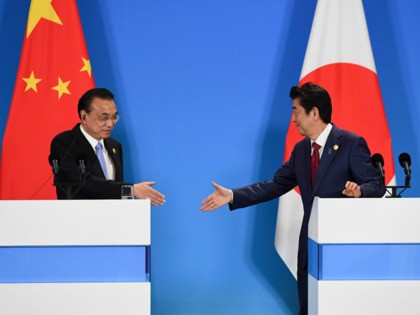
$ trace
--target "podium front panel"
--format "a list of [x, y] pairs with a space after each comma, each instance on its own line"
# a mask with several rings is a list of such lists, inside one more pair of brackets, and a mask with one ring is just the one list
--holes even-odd
[[58, 201], [0, 201], [0, 259], [2, 266], [0, 273], [0, 314], [150, 314], [150, 202], [146, 200], [60, 200]]
[[308, 245], [309, 315], [320, 314], [324, 315], [377, 314], [386, 315], [397, 314], [401, 315], [414, 314], [420, 309], [420, 248], [420, 230], [417, 225], [420, 220], [420, 199], [387, 199], [383, 198], [349, 199], [324, 199], [316, 198], [310, 219]]

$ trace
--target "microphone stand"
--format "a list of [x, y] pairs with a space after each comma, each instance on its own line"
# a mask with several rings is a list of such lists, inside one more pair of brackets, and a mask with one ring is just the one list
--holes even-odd
[[[84, 172], [80, 174], [80, 179], [78, 183], [60, 183], [59, 176], [59, 174], [54, 174], [54, 180], [53, 185], [60, 188], [65, 194], [67, 200], [72, 200], [74, 196], [81, 188], [81, 187], [85, 186], [85, 172]], [[76, 187], [75, 191], [72, 193], [74, 187]]]
[[[411, 175], [406, 175], [405, 181], [405, 185], [403, 186], [385, 186], [386, 189], [389, 195], [390, 196], [386, 196], [386, 198], [401, 198], [401, 194], [408, 188], [412, 188], [411, 187], [410, 183]], [[398, 189], [402, 189], [399, 191], [398, 193]], [[387, 190], [390, 189], [391, 191]]]
[[60, 188], [65, 194], [66, 195], [66, 199], [72, 199], [72, 193], [71, 193], [73, 185], [72, 184], [64, 183], [60, 183], [59, 176], [59, 174], [54, 174], [54, 180], [53, 185]]
[[71, 199], [72, 199], [75, 194], [81, 189], [81, 187], [85, 186], [85, 172], [81, 172], [80, 179], [78, 184], [75, 184], [76, 187], [77, 185], [77, 187], [74, 193], [72, 194]]

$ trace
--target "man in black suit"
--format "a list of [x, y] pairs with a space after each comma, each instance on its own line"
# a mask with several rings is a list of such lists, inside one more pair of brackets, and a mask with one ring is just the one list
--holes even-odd
[[[86, 92], [80, 99], [78, 103], [78, 114], [81, 121], [72, 130], [66, 131], [55, 136], [51, 143], [51, 157], [58, 159], [60, 164], [56, 190], [58, 199], [112, 199], [121, 199], [121, 185], [131, 184], [123, 181], [123, 161], [121, 144], [110, 136], [119, 118], [113, 95], [109, 90], [102, 88], [94, 88]], [[163, 195], [151, 187], [155, 182], [133, 183], [135, 198], [150, 198], [152, 205], [162, 205], [165, 201]], [[86, 171], [84, 177], [84, 184], [79, 187], [80, 177], [80, 169], [76, 162], [81, 159], [85, 160]]]
[[381, 183], [379, 171], [373, 167], [366, 141], [358, 135], [340, 129], [331, 123], [332, 106], [330, 97], [327, 91], [319, 86], [311, 83], [307, 83], [299, 87], [291, 87], [290, 96], [293, 100], [292, 115], [292, 121], [304, 139], [296, 144], [288, 161], [277, 170], [272, 180], [261, 182], [241, 188], [230, 190], [216, 184], [212, 183], [216, 190], [202, 202], [201, 210], [205, 211], [214, 210], [229, 203], [230, 210], [250, 206], [276, 198], [299, 186], [304, 209], [304, 215], [300, 233], [298, 256], [298, 289], [300, 308], [300, 315], [307, 315], [307, 248], [308, 226], [314, 197], [330, 198], [347, 197], [382, 197], [385, 193], [385, 189]]

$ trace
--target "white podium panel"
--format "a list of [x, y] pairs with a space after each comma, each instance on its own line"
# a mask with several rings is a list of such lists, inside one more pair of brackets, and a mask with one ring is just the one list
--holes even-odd
[[322, 199], [316, 198], [310, 218], [308, 240], [308, 265], [309, 315], [335, 315], [366, 314], [395, 315], [416, 314], [420, 308], [420, 237], [420, 199], [390, 199], [386, 198], [356, 199]]
[[0, 201], [0, 314], [150, 314], [150, 275], [149, 270], [150, 248], [150, 202], [146, 200], [57, 200], [52, 201]]
[[0, 314], [15, 315], [41, 315], [52, 314], [59, 315], [89, 314], [114, 315], [150, 314], [150, 282], [143, 282], [141, 283], [55, 283], [21, 284], [0, 284]]
[[400, 315], [417, 314], [420, 306], [419, 295], [420, 281], [319, 281], [311, 276], [309, 276], [308, 286], [310, 294], [309, 309], [309, 315], [317, 314], [322, 315], [336, 314], [345, 315], [367, 315], [396, 314]]
[[68, 245], [127, 245], [150, 244], [150, 202], [146, 200], [43, 200], [41, 201], [0, 201], [0, 246], [38, 246], [43, 245], [50, 246], [57, 245], [61, 246]]

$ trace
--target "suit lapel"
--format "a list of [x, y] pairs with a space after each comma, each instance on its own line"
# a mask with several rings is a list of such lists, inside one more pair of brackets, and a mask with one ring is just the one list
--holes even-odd
[[80, 148], [81, 148], [81, 152], [85, 153], [86, 154], [87, 162], [88, 165], [91, 165], [92, 173], [93, 174], [98, 176], [101, 175], [105, 178], [105, 176], [101, 167], [98, 159], [94, 150], [88, 141], [80, 130], [80, 124], [79, 124], [72, 130], [77, 133], [77, 143]]
[[[311, 142], [309, 138], [306, 138], [306, 141], [304, 151], [304, 160], [303, 158], [304, 164], [304, 171], [306, 175], [305, 174], [306, 185], [304, 186], [307, 190], [307, 194], [304, 194], [308, 196], [309, 196], [312, 188], [311, 177]], [[300, 187], [301, 190], [303, 187]]]
[[312, 192], [312, 196], [314, 197], [328, 169], [331, 163], [334, 159], [336, 155], [338, 149], [341, 143], [340, 139], [341, 137], [341, 133], [339, 129], [334, 126], [333, 127], [329, 135], [322, 154], [319, 165], [315, 180], [314, 186]]
[[104, 139], [104, 143], [110, 157], [113, 162], [115, 171], [115, 180], [122, 180], [122, 174], [120, 173], [122, 169], [122, 163], [121, 165], [120, 155], [118, 151], [118, 147], [112, 144], [112, 141], [108, 139]]
[[[82, 152], [86, 154], [87, 162], [90, 165], [91, 173], [97, 176], [102, 176], [105, 178], [102, 168], [94, 150], [87, 139], [85, 137], [80, 130], [80, 124], [77, 124], [72, 131], [77, 140], [75, 140]], [[123, 179], [122, 169], [121, 152], [119, 152], [119, 146], [115, 145], [115, 141], [111, 139], [104, 139], [104, 143], [110, 157], [114, 164], [115, 174], [115, 180], [120, 181]]]

